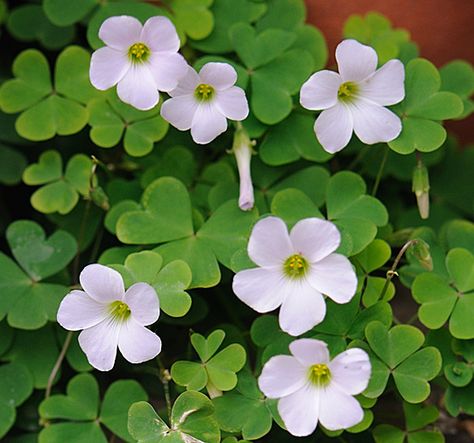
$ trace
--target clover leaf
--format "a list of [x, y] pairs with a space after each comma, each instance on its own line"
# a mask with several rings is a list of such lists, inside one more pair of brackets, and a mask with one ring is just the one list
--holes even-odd
[[424, 273], [417, 276], [412, 287], [413, 296], [416, 301], [421, 304], [418, 315], [422, 323], [432, 329], [440, 328], [449, 319], [449, 330], [454, 337], [464, 339], [474, 339], [474, 326], [471, 321], [474, 310], [474, 256], [467, 250], [460, 248], [450, 250], [446, 257], [446, 267], [450, 278], [445, 278], [434, 273]]
[[12, 35], [18, 40], [27, 42], [37, 40], [47, 49], [53, 50], [61, 48], [72, 41], [75, 34], [75, 30], [73, 26], [58, 26], [52, 23], [45, 14], [41, 5], [26, 4], [12, 10], [8, 17], [7, 28]]
[[2, 438], [14, 424], [16, 417], [16, 407], [20, 406], [33, 392], [33, 381], [29, 371], [24, 365], [17, 363], [11, 363], [0, 366], [0, 438]]
[[181, 317], [185, 315], [191, 307], [191, 298], [185, 290], [189, 287], [192, 279], [191, 271], [187, 263], [181, 260], [174, 260], [163, 266], [163, 259], [158, 253], [151, 251], [143, 251], [129, 254], [125, 260], [124, 264], [110, 264], [110, 266], [119, 271], [123, 276], [126, 288], [137, 282], [145, 282], [153, 286], [158, 296], [160, 303], [160, 309], [172, 317]]
[[424, 336], [420, 330], [410, 325], [398, 325], [390, 328], [378, 321], [373, 321], [366, 326], [365, 334], [371, 349], [376, 355], [371, 355], [373, 374], [364, 395], [370, 398], [378, 397], [384, 391], [390, 374], [392, 375], [396, 386], [402, 397], [409, 403], [419, 403], [426, 399], [430, 393], [429, 381], [438, 375], [441, 368], [442, 361], [440, 352], [435, 347], [427, 347], [421, 348], [424, 342]]
[[326, 198], [327, 218], [335, 223], [341, 232], [342, 240], [339, 250], [348, 255], [353, 255], [362, 251], [375, 237], [377, 233], [377, 228], [385, 225], [388, 221], [388, 215], [387, 211], [382, 203], [374, 197], [366, 195], [366, 185], [362, 178], [358, 175], [349, 171], [342, 171], [332, 176], [329, 181], [326, 194]]
[[439, 122], [444, 120], [458, 117], [463, 111], [463, 102], [457, 94], [445, 91], [440, 91], [441, 79], [439, 72], [428, 60], [418, 58], [410, 61], [406, 67], [405, 84], [405, 99], [394, 108], [402, 120], [403, 129], [399, 137], [388, 143], [391, 149], [401, 154], [408, 154], [417, 150], [423, 152], [430, 152], [439, 148], [446, 139], [446, 131]]
[[107, 148], [117, 145], [123, 137], [123, 144], [126, 152], [132, 156], [144, 156], [152, 151], [154, 143], [160, 140], [166, 135], [169, 125], [159, 114], [159, 106], [149, 111], [141, 111], [136, 109], [131, 106], [120, 101], [114, 91], [110, 91], [106, 96], [90, 101], [88, 105], [89, 117], [89, 123], [91, 127], [90, 134], [92, 141], [100, 147]]
[[449, 386], [446, 392], [445, 401], [446, 408], [449, 413], [453, 416], [457, 416], [461, 413], [472, 415], [474, 414], [474, 381], [470, 381], [472, 382], [466, 386], [461, 387], [457, 387]]
[[266, 400], [258, 388], [256, 378], [248, 371], [244, 370], [239, 373], [237, 386], [234, 390], [219, 397], [214, 398], [213, 402], [215, 409], [215, 417], [221, 429], [227, 432], [241, 434], [244, 439], [253, 440], [261, 438], [270, 431], [272, 424], [272, 415], [267, 405], [268, 400]]
[[99, 2], [98, 0], [77, 0], [73, 2], [67, 2], [65, 3], [61, 0], [43, 0], [43, 8], [45, 13], [52, 22], [58, 26], [65, 26], [73, 24], [80, 21], [86, 17]]
[[92, 170], [92, 160], [83, 154], [77, 154], [71, 157], [63, 174], [62, 160], [59, 152], [49, 150], [40, 155], [38, 163], [29, 165], [23, 173], [23, 181], [29, 185], [45, 185], [35, 191], [31, 197], [31, 204], [37, 210], [43, 213], [59, 212], [61, 214], [67, 214], [75, 207], [79, 200], [79, 195], [88, 196], [89, 192]]
[[39, 435], [39, 443], [70, 441], [80, 439], [92, 443], [108, 442], [100, 425], [102, 424], [120, 438], [130, 443], [134, 441], [127, 430], [127, 416], [130, 405], [138, 401], [147, 400], [148, 396], [139, 383], [134, 380], [120, 380], [111, 384], [105, 393], [99, 413], [99, 387], [97, 382], [91, 374], [78, 374], [67, 385], [66, 395], [58, 394], [45, 399], [40, 405], [39, 410], [40, 416], [45, 420], [66, 420], [51, 424], [42, 430]]
[[27, 165], [27, 161], [25, 157], [22, 153], [15, 149], [0, 143], [0, 183], [7, 185], [14, 185], [21, 181], [22, 174]]
[[11, 258], [0, 252], [0, 319], [7, 315], [8, 323], [14, 327], [24, 329], [36, 329], [41, 327], [49, 320], [55, 320], [58, 306], [61, 300], [67, 291], [67, 287], [58, 284], [48, 283], [37, 283], [42, 280], [59, 272], [70, 262], [76, 253], [77, 247], [75, 240], [68, 232], [58, 230], [46, 240], [44, 230], [37, 223], [25, 220], [20, 220], [11, 224], [7, 229], [6, 236], [13, 255], [22, 268], [20, 268]]
[[198, 40], [205, 38], [212, 32], [214, 25], [214, 18], [212, 13], [209, 9], [214, 0], [170, 0], [169, 5], [173, 13], [177, 27], [184, 31], [190, 38]]
[[441, 90], [455, 93], [462, 99], [464, 107], [463, 113], [458, 117], [459, 119], [464, 118], [470, 115], [474, 109], [474, 101], [470, 98], [474, 92], [474, 69], [470, 63], [460, 60], [455, 60], [441, 67], [439, 72], [441, 77]]
[[88, 118], [88, 112], [84, 105], [98, 92], [90, 85], [88, 72], [90, 59], [89, 53], [83, 48], [76, 46], [69, 46], [60, 53], [56, 61], [54, 87], [51, 81], [50, 69], [46, 57], [40, 52], [34, 49], [27, 49], [18, 55], [13, 64], [13, 73], [16, 78], [3, 83], [0, 89], [0, 108], [7, 113], [21, 113], [14, 124], [19, 135], [27, 139], [35, 141], [47, 140], [56, 135], [70, 135], [80, 131], [86, 125]]
[[306, 10], [304, 0], [271, 0], [269, 6], [264, 14], [259, 19], [256, 24], [257, 31], [262, 31], [266, 29], [273, 28], [288, 30], [293, 30], [303, 25], [306, 17]]
[[239, 344], [234, 343], [217, 352], [225, 337], [224, 331], [218, 329], [214, 331], [206, 338], [199, 334], [195, 333], [191, 335], [191, 343], [201, 359], [201, 363], [186, 361], [176, 361], [171, 368], [171, 375], [173, 379], [178, 385], [185, 386], [187, 390], [201, 390], [205, 387], [211, 395], [216, 391], [228, 391], [234, 389], [237, 383], [237, 379], [236, 372], [240, 371], [244, 365], [246, 360], [246, 353], [244, 348]]
[[150, 404], [145, 402], [137, 402], [130, 407], [128, 417], [128, 429], [133, 438], [139, 443], [184, 443], [195, 442], [220, 443], [220, 432], [219, 427], [213, 415], [214, 407], [211, 401], [204, 395], [198, 392], [189, 391], [181, 394], [174, 403], [170, 419], [170, 426], [158, 415]]

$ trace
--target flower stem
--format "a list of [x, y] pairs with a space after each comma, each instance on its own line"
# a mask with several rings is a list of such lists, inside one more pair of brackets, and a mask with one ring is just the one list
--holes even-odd
[[376, 195], [381, 179], [386, 162], [388, 157], [389, 149], [388, 144], [385, 148], [384, 156], [383, 156], [376, 178], [372, 191], [371, 195], [374, 196]]
[[158, 356], [156, 359], [158, 364], [160, 373], [159, 378], [163, 386], [166, 404], [169, 423], [171, 423], [171, 409], [172, 409], [170, 392], [169, 385], [169, 381], [171, 380], [171, 376], [168, 370], [164, 366], [160, 358]]
[[45, 400], [50, 396], [53, 383], [64, 359], [67, 351], [69, 347], [74, 333], [70, 330], [67, 334], [61, 350], [59, 355], [51, 372], [48, 378], [47, 385], [45, 393]]

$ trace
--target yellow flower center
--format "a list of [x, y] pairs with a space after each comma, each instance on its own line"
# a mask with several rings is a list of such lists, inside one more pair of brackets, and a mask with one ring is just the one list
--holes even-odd
[[115, 301], [110, 304], [110, 311], [112, 316], [116, 319], [122, 321], [126, 320], [131, 314], [131, 311], [129, 307], [126, 303], [119, 301]]
[[308, 377], [311, 382], [315, 385], [320, 386], [326, 386], [330, 381], [331, 377], [331, 373], [329, 367], [325, 364], [315, 364], [310, 367]]
[[359, 88], [357, 84], [353, 82], [348, 81], [343, 83], [339, 86], [338, 93], [338, 98], [343, 101], [349, 101], [353, 99], [353, 98], [357, 96]]
[[150, 49], [143, 43], [139, 42], [134, 44], [130, 47], [128, 51], [128, 55], [132, 62], [136, 63], [140, 63], [146, 61], [148, 58], [150, 54]]
[[286, 275], [292, 278], [298, 278], [302, 277], [306, 273], [308, 266], [306, 259], [302, 256], [298, 254], [294, 254], [286, 259], [283, 266]]
[[213, 87], [211, 85], [207, 84], [201, 84], [196, 87], [195, 92], [195, 96], [198, 100], [205, 101], [210, 100], [213, 96], [215, 91]]

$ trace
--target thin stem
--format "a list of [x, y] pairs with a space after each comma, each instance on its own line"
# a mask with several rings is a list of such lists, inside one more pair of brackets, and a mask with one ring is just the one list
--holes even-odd
[[388, 157], [389, 149], [388, 144], [385, 148], [384, 156], [383, 157], [376, 178], [372, 191], [372, 196], [375, 196], [377, 192], [385, 166]]
[[409, 247], [419, 242], [416, 238], [407, 242], [406, 242], [397, 255], [391, 268], [387, 271], [385, 283], [382, 289], [379, 299], [383, 299], [384, 296], [388, 288], [390, 282], [397, 273], [396, 270], [401, 259]]
[[87, 200], [80, 226], [78, 236], [78, 240], [77, 242], [78, 246], [78, 250], [73, 263], [73, 281], [76, 282], [78, 281], [79, 268], [80, 260], [80, 252], [81, 244], [83, 240], [86, 223], [89, 213], [91, 204], [91, 200]]
[[171, 376], [168, 370], [164, 366], [160, 358], [156, 357], [157, 361], [160, 371], [160, 375], [159, 377], [163, 387], [165, 398], [169, 423], [171, 423], [171, 399], [169, 385], [169, 381], [171, 380]]
[[74, 333], [70, 330], [67, 334], [61, 350], [59, 355], [51, 372], [49, 376], [45, 393], [45, 398], [48, 398], [50, 396], [53, 383], [64, 359], [71, 342]]

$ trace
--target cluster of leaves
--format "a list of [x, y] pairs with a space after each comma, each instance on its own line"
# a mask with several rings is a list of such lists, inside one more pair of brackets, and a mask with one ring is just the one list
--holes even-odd
[[[392, 110], [402, 117], [403, 133], [387, 145], [368, 147], [354, 139], [335, 159], [321, 148], [313, 132], [314, 117], [299, 107], [297, 93], [308, 75], [327, 66], [328, 50], [320, 30], [306, 24], [303, 0], [163, 0], [158, 7], [153, 2], [80, 0], [14, 3], [0, 0], [0, 37], [2, 66], [12, 66], [0, 73], [0, 230], [1, 234], [0, 271], [0, 437], [11, 443], [106, 442], [110, 433], [127, 442], [174, 442], [241, 443], [260, 439], [290, 442], [274, 400], [266, 399], [256, 385], [261, 368], [271, 356], [289, 353], [288, 344], [294, 339], [280, 330], [275, 314], [257, 316], [236, 300], [230, 288], [232, 273], [253, 266], [245, 251], [250, 231], [257, 218], [270, 213], [282, 218], [290, 227], [304, 217], [321, 217], [334, 221], [343, 236], [338, 252], [350, 257], [360, 281], [353, 301], [342, 306], [328, 300], [325, 320], [303, 336], [326, 340], [333, 356], [354, 345], [368, 351], [373, 369], [369, 387], [357, 398], [365, 412], [363, 421], [346, 432], [345, 441], [407, 442], [443, 442], [438, 408], [453, 416], [474, 413], [474, 225], [468, 220], [474, 208], [471, 172], [474, 167], [474, 149], [460, 149], [443, 127], [443, 120], [467, 117], [473, 111], [474, 71], [467, 62], [454, 61], [438, 69], [420, 55], [407, 30], [393, 29], [388, 19], [374, 13], [349, 18], [343, 34], [375, 47], [381, 64], [396, 56], [406, 67], [406, 98]], [[252, 112], [242, 126], [257, 143], [252, 165], [256, 206], [244, 213], [236, 205], [239, 189], [235, 161], [226, 151], [233, 145], [231, 130], [203, 149], [194, 144], [188, 134], [173, 130], [159, 115], [160, 105], [143, 113], [119, 101], [114, 91], [99, 92], [88, 83], [90, 52], [102, 45], [96, 34], [104, 18], [124, 13], [143, 20], [161, 14], [175, 22], [187, 60], [197, 68], [210, 61], [225, 61], [237, 68], [239, 85], [246, 90]], [[112, 376], [93, 375], [74, 335], [59, 371], [54, 367], [68, 338], [55, 321], [59, 302], [77, 282], [80, 267], [95, 261], [119, 270], [127, 287], [141, 280], [156, 288], [163, 314], [155, 327], [164, 342], [159, 371], [154, 362], [133, 367], [118, 360]], [[430, 171], [431, 216], [422, 221], [410, 191], [413, 168], [421, 161]], [[398, 270], [400, 285], [391, 266], [406, 242], [410, 245]], [[342, 434], [317, 428], [322, 441]], [[424, 256], [414, 248], [425, 244]]]

